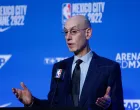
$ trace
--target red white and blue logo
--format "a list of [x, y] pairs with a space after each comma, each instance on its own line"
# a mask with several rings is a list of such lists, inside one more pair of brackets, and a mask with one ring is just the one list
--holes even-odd
[[57, 69], [56, 75], [55, 78], [61, 78], [62, 70], [63, 69]]
[[71, 16], [71, 4], [69, 3], [63, 3], [62, 6], [62, 24], [66, 24], [65, 23]]

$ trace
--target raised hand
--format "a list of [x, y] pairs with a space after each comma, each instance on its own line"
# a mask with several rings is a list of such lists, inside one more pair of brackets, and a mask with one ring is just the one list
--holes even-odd
[[13, 92], [20, 102], [21, 102], [25, 105], [29, 105], [32, 104], [33, 100], [32, 94], [31, 93], [27, 87], [25, 86], [23, 82], [20, 83], [20, 84], [23, 89], [23, 90], [15, 88], [12, 88], [12, 92]]
[[110, 91], [111, 91], [111, 87], [109, 85], [106, 90], [106, 92], [104, 96], [99, 98], [96, 100], [96, 104], [104, 109], [106, 109], [110, 106], [111, 102]]

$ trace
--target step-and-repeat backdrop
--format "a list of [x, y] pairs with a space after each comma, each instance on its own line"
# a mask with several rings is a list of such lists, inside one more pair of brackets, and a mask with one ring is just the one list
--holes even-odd
[[68, 49], [65, 42], [64, 35], [62, 34], [63, 26], [66, 20], [75, 15], [86, 15], [91, 22], [93, 29], [93, 34], [90, 43], [92, 50], [98, 54], [113, 60], [119, 62], [121, 67], [122, 73], [122, 77], [124, 96], [124, 105], [127, 110], [140, 110], [140, 88], [139, 84], [140, 78], [140, 15], [140, 0], [38, 0], [34, 1], [28, 0], [0, 0], [0, 107], [17, 107], [23, 106], [15, 97], [11, 90], [13, 86], [14, 87], [20, 88], [20, 82], [24, 82], [30, 90], [35, 97], [42, 99], [47, 99], [47, 95], [49, 90], [51, 77], [51, 73], [53, 64], [73, 55]]

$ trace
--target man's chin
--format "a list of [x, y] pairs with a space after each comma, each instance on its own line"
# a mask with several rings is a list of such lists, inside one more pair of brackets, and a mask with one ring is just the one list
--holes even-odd
[[69, 48], [70, 53], [71, 52], [74, 52], [75, 54], [76, 50], [75, 49]]
[[78, 54], [80, 51], [81, 50], [71, 49], [69, 47], [69, 51], [75, 53], [73, 54]]

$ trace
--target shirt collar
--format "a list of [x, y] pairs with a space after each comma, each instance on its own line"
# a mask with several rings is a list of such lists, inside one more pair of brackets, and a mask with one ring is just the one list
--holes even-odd
[[88, 52], [88, 53], [81, 57], [75, 56], [74, 55], [74, 59], [73, 63], [76, 63], [77, 60], [80, 59], [85, 63], [88, 62], [89, 59], [93, 56], [93, 52], [91, 51]]

